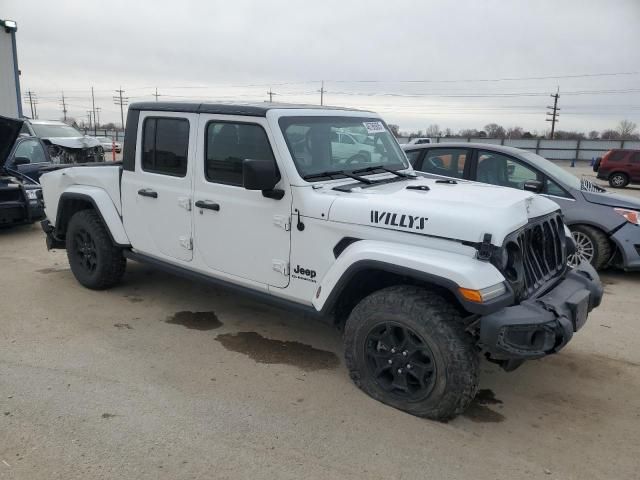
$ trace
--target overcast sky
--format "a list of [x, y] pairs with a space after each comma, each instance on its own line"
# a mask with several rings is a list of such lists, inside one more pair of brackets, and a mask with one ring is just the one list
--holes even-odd
[[270, 87], [280, 102], [319, 103], [321, 80], [325, 80], [326, 104], [366, 108], [380, 112], [389, 123], [399, 124], [402, 130], [423, 129], [435, 122], [443, 129], [480, 128], [490, 122], [544, 132], [550, 125], [545, 121], [545, 110], [552, 100], [548, 95], [560, 87], [560, 129], [589, 131], [613, 128], [624, 118], [640, 123], [640, 0], [578, 0], [332, 1], [238, 0], [126, 1], [1, 0], [0, 18], [16, 20], [22, 91], [33, 90], [39, 97], [39, 118], [61, 118], [59, 99], [63, 89], [68, 99], [70, 115], [80, 120], [91, 107], [90, 87], [94, 85], [101, 121], [119, 121], [120, 114], [111, 97], [120, 85], [131, 101], [152, 100], [156, 86], [161, 100], [214, 100], [265, 101]]

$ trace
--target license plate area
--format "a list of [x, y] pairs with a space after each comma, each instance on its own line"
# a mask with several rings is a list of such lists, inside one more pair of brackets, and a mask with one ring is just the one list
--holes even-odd
[[588, 314], [589, 304], [589, 291], [580, 291], [572, 295], [567, 301], [567, 302], [572, 314], [572, 320], [574, 328], [574, 332], [577, 332], [586, 322]]

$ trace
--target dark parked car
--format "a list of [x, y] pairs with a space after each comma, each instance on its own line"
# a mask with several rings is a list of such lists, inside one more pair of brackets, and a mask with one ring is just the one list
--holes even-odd
[[44, 218], [41, 188], [37, 181], [39, 177], [38, 169], [50, 162], [47, 155], [46, 149], [39, 139], [30, 137], [24, 138], [17, 138], [23, 123], [22, 120], [12, 119], [0, 116], [0, 227], [26, 223], [31, 223]]
[[618, 188], [626, 187], [630, 183], [640, 183], [640, 150], [613, 149], [607, 152], [602, 158], [598, 160], [594, 166], [594, 171], [597, 172], [597, 178], [607, 180], [611, 187]]
[[548, 197], [560, 205], [567, 225], [570, 229], [576, 242], [576, 255], [570, 258], [570, 263], [576, 264], [582, 259], [590, 262], [597, 270], [610, 266], [618, 266], [626, 270], [640, 270], [640, 203], [633, 198], [610, 193], [586, 179], [579, 179], [555, 164], [534, 153], [515, 148], [488, 144], [462, 143], [441, 143], [424, 145], [404, 145], [404, 150], [415, 169], [431, 176], [441, 176], [534, 191]]

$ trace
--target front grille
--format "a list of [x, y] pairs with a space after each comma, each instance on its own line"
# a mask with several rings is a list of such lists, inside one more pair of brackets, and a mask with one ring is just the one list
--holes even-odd
[[23, 201], [23, 197], [21, 189], [16, 187], [12, 187], [8, 188], [0, 188], [0, 202], [10, 202]]
[[518, 300], [529, 298], [555, 278], [563, 274], [567, 267], [566, 248], [566, 240], [563, 221], [559, 213], [545, 216], [530, 220], [526, 226], [508, 236], [505, 243], [507, 254], [507, 263], [504, 274], [510, 283]]

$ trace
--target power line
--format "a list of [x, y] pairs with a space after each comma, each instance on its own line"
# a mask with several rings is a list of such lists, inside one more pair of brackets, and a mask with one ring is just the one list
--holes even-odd
[[552, 113], [548, 112], [545, 114], [551, 118], [546, 118], [546, 121], [551, 121], [552, 123], [550, 138], [554, 140], [555, 126], [558, 121], [559, 112], [557, 111], [561, 110], [557, 107], [558, 99], [560, 98], [559, 91], [559, 86], [555, 94], [551, 94], [551, 97], [554, 98], [554, 103], [552, 107], [548, 105], [547, 109], [551, 109]]

